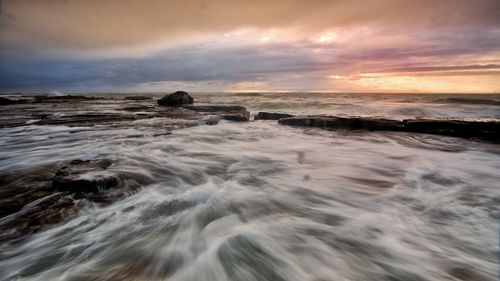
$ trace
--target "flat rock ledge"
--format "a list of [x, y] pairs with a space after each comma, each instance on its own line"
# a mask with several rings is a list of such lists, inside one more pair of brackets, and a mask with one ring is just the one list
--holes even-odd
[[62, 222], [76, 215], [81, 207], [88, 203], [110, 204], [126, 197], [140, 188], [153, 182], [152, 178], [144, 175], [121, 171], [113, 168], [114, 161], [108, 159], [99, 159], [95, 160], [74, 160], [62, 166], [58, 165], [49, 165], [31, 168], [0, 175], [0, 183], [2, 187], [0, 191], [0, 250], [3, 243], [13, 243], [27, 235], [38, 231], [45, 227]]
[[171, 130], [200, 125], [216, 125], [221, 119], [241, 122], [249, 121], [250, 114], [245, 107], [234, 105], [192, 104], [192, 98], [188, 93], [179, 91], [156, 101], [150, 96], [127, 96], [120, 98], [97, 96], [99, 97], [70, 95], [64, 96], [37, 96], [19, 95], [12, 98], [0, 97], [0, 128], [6, 128], [35, 125], [60, 125], [72, 127], [79, 127], [106, 126], [114, 128], [126, 128], [135, 127], [140, 125], [142, 129], [146, 126], [153, 130]]
[[255, 116], [254, 120], [279, 120], [283, 118], [285, 118], [296, 117], [293, 115], [284, 113], [280, 113], [262, 112], [257, 112], [259, 113]]
[[431, 134], [457, 137], [478, 139], [496, 142], [500, 142], [500, 121], [474, 121], [439, 119], [417, 119], [395, 120], [379, 118], [361, 117], [346, 117], [324, 116], [297, 116], [299, 117], [280, 118], [277, 123], [284, 125], [322, 128], [336, 130], [340, 129], [347, 130], [389, 131], [406, 132]]
[[221, 119], [240, 122], [245, 122], [250, 120], [250, 114], [245, 107], [241, 106], [233, 105], [184, 105], [183, 108], [194, 111], [204, 114], [216, 115], [220, 116]]

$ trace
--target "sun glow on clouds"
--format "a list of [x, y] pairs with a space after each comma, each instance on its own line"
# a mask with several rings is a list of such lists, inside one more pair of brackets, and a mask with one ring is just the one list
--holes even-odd
[[[245, 28], [239, 28], [223, 34], [224, 42], [230, 45], [252, 44], [261, 43], [284, 42], [292, 42], [297, 40], [301, 34], [298, 34], [292, 29], [273, 28], [269, 29]], [[220, 40], [217, 34], [214, 35], [212, 39], [215, 41]]]
[[[102, 1], [102, 6], [87, 0], [60, 1], [4, 0], [0, 20], [4, 24], [0, 30], [0, 89], [14, 92], [17, 88], [41, 91], [45, 89], [72, 89], [77, 85], [91, 89], [107, 88], [161, 91], [177, 88], [193, 89], [197, 91], [337, 91], [500, 92], [500, 23], [496, 12], [500, 6], [499, 0], [445, 0], [437, 2], [431, 0], [323, 1], [313, 4], [303, 0], [249, 1], [212, 1], [200, 6], [198, 0], [144, 2], [139, 0], [127, 0], [128, 6], [117, 0]], [[379, 14], [371, 12], [384, 5]], [[454, 17], [441, 17], [452, 13]]]
[[330, 43], [336, 40], [338, 36], [336, 33], [332, 32], [326, 32], [322, 34], [319, 37], [314, 40], [316, 42], [322, 44]]
[[484, 75], [476, 77], [467, 75], [422, 76], [418, 74], [379, 74], [368, 73], [359, 75], [355, 78], [351, 78], [351, 82], [363, 88], [387, 92], [433, 92], [437, 93], [456, 92], [478, 93], [483, 92], [493, 92], [500, 87], [500, 83], [498, 79], [498, 75]]

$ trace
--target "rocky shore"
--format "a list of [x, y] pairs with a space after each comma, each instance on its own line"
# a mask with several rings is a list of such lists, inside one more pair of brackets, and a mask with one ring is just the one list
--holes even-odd
[[[126, 173], [116, 171], [112, 168], [116, 163], [109, 159], [76, 159], [71, 161], [0, 174], [0, 244], [11, 243], [49, 226], [62, 222], [76, 215], [79, 209], [86, 204], [110, 204], [135, 192], [142, 187], [154, 182], [154, 179], [130, 172]], [[33, 125], [42, 125], [78, 127], [127, 128], [139, 128], [154, 132], [154, 136], [168, 135], [172, 130], [201, 125], [216, 125], [221, 119], [244, 122], [249, 120], [250, 115], [246, 108], [241, 106], [207, 105], [193, 105], [192, 98], [186, 92], [177, 92], [156, 101], [146, 96], [128, 96], [121, 99], [81, 96], [24, 96], [13, 98], [0, 97], [0, 128], [9, 128]]]
[[278, 123], [284, 125], [307, 127], [312, 127], [336, 130], [356, 130], [379, 131], [385, 131], [404, 132], [429, 134], [468, 138], [496, 142], [500, 142], [500, 122], [496, 121], [491, 121], [487, 122], [479, 121], [427, 119], [416, 119], [394, 120], [379, 118], [345, 117], [324, 116], [300, 116], [296, 117], [279, 118]]
[[[120, 172], [114, 168], [115, 162], [110, 159], [74, 159], [73, 161], [58, 163], [0, 174], [0, 244], [9, 244], [51, 225], [62, 222], [78, 214], [78, 210], [86, 204], [110, 204], [125, 197], [154, 182], [153, 178], [130, 172]], [[245, 107], [237, 105], [224, 105], [196, 104], [188, 93], [180, 91], [166, 96], [157, 101], [146, 96], [129, 96], [122, 98], [112, 98], [81, 96], [17, 96], [13, 98], [0, 97], [0, 128], [9, 128], [34, 125], [42, 125], [78, 127], [127, 128], [139, 128], [154, 132], [154, 136], [165, 135], [176, 129], [202, 125], [215, 125], [221, 120], [244, 122], [250, 121], [250, 113]], [[388, 131], [433, 134], [475, 139], [496, 142], [500, 141], [500, 122], [496, 121], [487, 122], [456, 120], [424, 119], [394, 120], [375, 118], [324, 116], [295, 116], [284, 113], [260, 112], [255, 116], [255, 120], [275, 120], [282, 125], [342, 130]]]

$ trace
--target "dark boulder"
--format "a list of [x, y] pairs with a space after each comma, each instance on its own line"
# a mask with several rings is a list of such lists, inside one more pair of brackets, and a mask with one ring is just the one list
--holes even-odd
[[278, 120], [283, 118], [287, 118], [294, 117], [294, 115], [281, 113], [262, 112], [260, 112], [255, 116], [254, 120]]
[[14, 103], [14, 101], [10, 99], [6, 98], [0, 97], [0, 105], [9, 105]]
[[193, 104], [194, 100], [187, 92], [183, 91], [178, 91], [173, 93], [166, 95], [157, 101], [158, 105], [163, 106], [179, 106], [187, 104]]

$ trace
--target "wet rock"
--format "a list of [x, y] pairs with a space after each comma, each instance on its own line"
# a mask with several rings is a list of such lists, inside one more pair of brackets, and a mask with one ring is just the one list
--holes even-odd
[[52, 115], [45, 118], [34, 123], [38, 125], [55, 125], [78, 126], [92, 126], [98, 124], [114, 122], [129, 121], [148, 117], [146, 116], [142, 117], [137, 115], [114, 113], [99, 113], [94, 113], [78, 114], [70, 115], [56, 116]]
[[241, 122], [245, 122], [249, 121], [250, 116], [249, 112], [241, 112], [243, 113], [227, 114], [223, 114], [222, 113], [221, 118], [225, 120]]
[[25, 235], [36, 232], [45, 227], [62, 222], [70, 217], [75, 215], [78, 211], [78, 207], [74, 200], [71, 197], [64, 193], [56, 193], [44, 197], [27, 205], [20, 211], [4, 219], [0, 223], [0, 241], [5, 242], [11, 240], [17, 239]]
[[127, 106], [123, 108], [121, 110], [134, 112], [139, 111], [145, 111], [150, 110], [154, 107], [150, 106], [144, 105], [134, 105], [132, 106]]
[[2, 97], [0, 97], [0, 105], [9, 105], [14, 103], [14, 101], [10, 99]]
[[25, 170], [18, 170], [0, 175], [0, 217], [2, 217], [19, 211], [26, 205], [32, 202], [47, 196], [53, 193], [51, 181], [58, 168], [54, 165], [47, 165]]
[[220, 119], [221, 118], [217, 115], [208, 115], [210, 116], [206, 116], [208, 117], [204, 119], [204, 123], [207, 125], [215, 125], [219, 123]]
[[150, 100], [153, 98], [149, 96], [127, 96], [122, 99], [127, 100], [139, 101], [143, 100]]
[[77, 160], [72, 161], [69, 165], [62, 168], [56, 173], [52, 182], [53, 186], [56, 190], [87, 193], [94, 193], [106, 190], [119, 185], [127, 178], [124, 175], [115, 173], [108, 170], [108, 167], [112, 165], [111, 160], [104, 159], [106, 160], [89, 161]]
[[279, 124], [295, 126], [314, 127], [320, 128], [335, 129], [381, 131], [396, 131], [420, 133], [442, 135], [466, 138], [474, 138], [497, 142], [500, 141], [500, 122], [496, 121], [478, 121], [427, 119], [409, 119], [401, 121], [377, 118], [351, 117], [315, 116], [298, 116], [300, 117], [283, 118], [278, 120]]
[[259, 112], [255, 117], [254, 121], [255, 120], [278, 120], [283, 118], [287, 118], [294, 117], [294, 115], [281, 113], [262, 112]]
[[112, 169], [112, 161], [107, 159], [99, 160], [73, 160], [65, 166], [57, 165], [48, 165], [18, 170], [0, 175], [0, 242], [15, 240], [23, 236], [37, 231], [48, 225], [61, 223], [77, 213], [82, 204], [89, 201], [99, 203], [111, 204], [132, 194], [139, 188], [153, 182], [152, 178], [139, 172], [119, 172]]
[[406, 119], [408, 120], [403, 120], [405, 131], [410, 132], [433, 134], [469, 138], [476, 138], [500, 141], [500, 122], [496, 121], [485, 122], [483, 121], [474, 121], [452, 120], [443, 120], [421, 119]]
[[34, 100], [33, 103], [51, 103], [56, 102], [60, 103], [78, 101], [95, 100], [100, 98], [90, 96], [76, 95], [65, 95], [61, 96], [34, 96]]
[[362, 130], [368, 130], [373, 131], [377, 130], [394, 131], [401, 131], [404, 126], [401, 121], [375, 118], [368, 118], [354, 117], [350, 118], [346, 117], [314, 116], [307, 116], [305, 117], [299, 117], [283, 118], [278, 120], [279, 124], [297, 126], [315, 127], [322, 128], [339, 129]]
[[195, 101], [194, 100], [187, 92], [183, 91], [179, 91], [166, 95], [157, 101], [158, 105], [163, 106], [179, 106], [187, 104], [191, 104]]
[[182, 107], [187, 109], [201, 113], [208, 114], [206, 113], [213, 114], [219, 114], [221, 119], [233, 121], [249, 121], [250, 114], [245, 107], [241, 106], [227, 105], [188, 105]]
[[28, 101], [24, 100], [13, 100], [8, 98], [0, 97], [0, 106], [5, 105], [22, 104], [26, 103]]
[[[180, 106], [154, 106], [149, 100], [141, 101], [140, 96], [135, 97], [131, 100], [122, 98], [118, 99], [113, 99], [101, 97], [73, 96], [25, 96], [30, 98], [25, 104], [14, 106], [0, 106], [0, 128], [4, 128], [33, 125], [62, 125], [72, 127], [88, 127], [97, 126], [117, 128], [136, 128], [142, 130], [148, 129], [155, 130], [173, 130], [205, 124], [216, 124], [217, 118], [236, 121], [248, 121], [249, 114], [245, 107], [228, 105], [198, 105], [184, 104]], [[92, 100], [105, 100], [105, 102], [92, 102]], [[218, 117], [207, 117], [212, 115]]]
[[104, 99], [95, 97], [78, 95], [66, 95], [62, 96], [33, 96], [34, 100], [33, 99], [33, 103], [63, 103], [68, 102], [83, 101], [101, 99]]
[[183, 108], [191, 110], [198, 112], [210, 112], [227, 113], [231, 113], [242, 112], [247, 111], [245, 107], [241, 106], [231, 105], [184, 105]]

